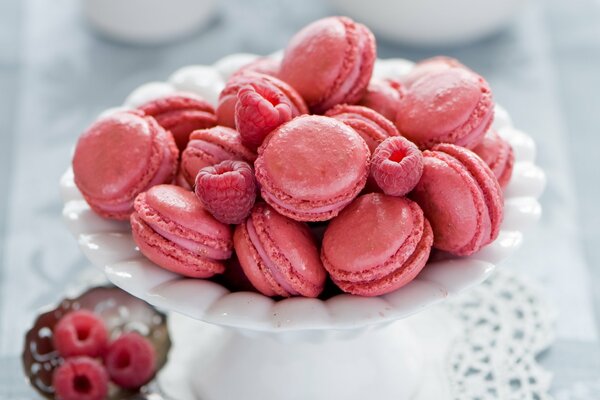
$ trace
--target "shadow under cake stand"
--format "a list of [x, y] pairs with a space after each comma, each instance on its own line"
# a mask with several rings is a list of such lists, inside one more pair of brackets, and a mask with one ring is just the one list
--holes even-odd
[[[461, 331], [460, 326], [439, 307], [429, 307], [484, 281], [500, 262], [519, 247], [525, 230], [539, 219], [541, 209], [538, 199], [546, 183], [543, 171], [535, 165], [535, 144], [529, 136], [514, 128], [505, 110], [496, 106], [495, 128], [515, 149], [515, 166], [512, 180], [505, 191], [505, 216], [499, 236], [494, 242], [472, 256], [429, 263], [414, 281], [390, 294], [369, 298], [343, 294], [324, 300], [304, 298], [293, 298], [277, 301], [256, 293], [230, 291], [215, 282], [182, 277], [158, 267], [141, 254], [133, 241], [128, 223], [103, 219], [92, 212], [73, 183], [72, 171], [68, 170], [61, 179], [60, 186], [64, 205], [63, 216], [85, 255], [112, 283], [139, 298], [170, 313], [169, 324], [173, 345], [167, 366], [159, 375], [159, 384], [167, 397], [179, 400], [227, 400], [231, 399], [266, 400], [376, 399], [381, 400], [448, 398], [450, 390], [444, 371], [448, 350]], [[219, 61], [213, 66], [189, 66], [178, 71], [166, 82], [151, 82], [135, 90], [120, 109], [133, 107], [158, 96], [181, 91], [197, 93], [215, 103], [227, 77], [240, 66], [257, 56], [246, 54], [236, 54]], [[377, 60], [375, 75], [382, 78], [397, 78], [409, 71], [413, 64], [405, 59]]]

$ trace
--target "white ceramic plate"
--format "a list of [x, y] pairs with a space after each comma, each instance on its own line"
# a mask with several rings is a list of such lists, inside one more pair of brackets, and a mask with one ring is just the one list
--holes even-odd
[[[301, 298], [293, 298], [277, 301], [256, 293], [244, 292], [231, 293], [221, 285], [208, 281], [182, 277], [158, 267], [141, 254], [133, 241], [128, 223], [103, 219], [92, 212], [73, 183], [72, 171], [68, 170], [61, 179], [60, 186], [64, 205], [63, 216], [71, 232], [75, 235], [83, 252], [93, 264], [102, 269], [111, 282], [132, 294], [156, 306], [210, 323], [250, 330], [271, 332], [357, 328], [404, 318], [485, 280], [494, 269], [496, 264], [512, 253], [521, 243], [523, 231], [539, 219], [541, 208], [537, 200], [544, 188], [545, 178], [543, 171], [534, 164], [535, 144], [529, 136], [513, 128], [507, 112], [497, 106], [494, 128], [513, 145], [516, 159], [513, 177], [506, 190], [505, 217], [498, 239], [471, 257], [429, 263], [414, 281], [394, 292], [383, 296], [367, 298], [343, 294], [324, 300]], [[134, 107], [152, 98], [177, 91], [195, 92], [215, 103], [227, 77], [240, 66], [257, 56], [246, 54], [236, 54], [222, 59], [213, 66], [193, 66], [185, 67], [174, 73], [167, 82], [154, 82], [146, 84], [133, 91], [120, 109]], [[397, 78], [412, 68], [412, 62], [400, 59], [378, 60], [374, 74], [379, 77]]]

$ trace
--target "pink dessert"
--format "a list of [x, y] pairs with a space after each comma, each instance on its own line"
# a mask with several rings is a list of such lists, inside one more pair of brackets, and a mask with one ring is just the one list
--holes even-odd
[[255, 202], [257, 189], [254, 175], [251, 167], [247, 162], [226, 160], [216, 165], [202, 168], [196, 177], [195, 193], [207, 210], [219, 221], [228, 224], [240, 224], [248, 216]]
[[72, 163], [75, 183], [89, 205], [98, 214], [107, 218], [126, 220], [133, 210], [133, 201], [137, 195], [155, 185], [172, 182], [177, 168], [178, 151], [171, 133], [165, 130], [152, 117], [144, 116], [140, 110], [114, 113], [97, 121], [82, 134], [77, 143]]
[[421, 177], [423, 169], [423, 158], [420, 150], [411, 142], [407, 139], [399, 136], [386, 139], [375, 149], [371, 159], [371, 176], [379, 188], [386, 194], [394, 196], [403, 196], [410, 192], [417, 184]]
[[256, 178], [261, 187], [262, 198], [280, 213], [298, 221], [324, 221], [336, 216], [364, 187], [368, 176], [370, 152], [365, 142], [356, 131], [338, 120], [324, 116], [304, 115], [282, 125], [270, 134], [259, 149], [255, 167]]
[[296, 34], [290, 41], [285, 50], [279, 73], [279, 77], [297, 90], [314, 113], [321, 113], [337, 104], [344, 103], [356, 103], [362, 98], [369, 83], [372, 73], [376, 56], [375, 41], [374, 36], [368, 28], [345, 17], [329, 17], [311, 23]]
[[382, 80], [373, 78], [370, 83], [364, 95], [358, 104], [372, 109], [379, 113], [389, 120], [394, 122], [399, 106], [399, 101], [405, 90], [401, 83], [397, 81], [389, 79]]
[[205, 278], [224, 272], [224, 265], [222, 261], [230, 258], [232, 251], [231, 227], [216, 220], [202, 205], [193, 192], [174, 185], [158, 185], [139, 195], [135, 201], [135, 211], [131, 216], [132, 231], [134, 240], [143, 254], [161, 267], [182, 275], [195, 278]]
[[498, 180], [501, 187], [504, 188], [508, 185], [512, 174], [514, 163], [514, 153], [511, 145], [501, 137], [498, 134], [495, 130], [490, 130], [485, 136], [482, 142], [472, 150], [483, 159], [490, 168]]
[[345, 104], [343, 105], [338, 105], [327, 111], [325, 115], [336, 119], [343, 122], [353, 128], [366, 142], [371, 152], [384, 140], [391, 137], [400, 135], [393, 123], [377, 112], [369, 108], [363, 106], [349, 105]]
[[306, 224], [292, 220], [281, 215], [265, 203], [260, 203], [255, 206], [247, 220], [243, 223], [237, 226], [234, 235], [234, 244], [236, 253], [244, 273], [257, 290], [267, 296], [278, 296], [287, 297], [294, 296], [317, 297], [323, 289], [326, 277], [326, 273], [320, 260], [317, 246]]
[[156, 356], [154, 348], [151, 342], [146, 338], [135, 332], [130, 332], [122, 335], [112, 343], [108, 349], [105, 359], [106, 368], [111, 380], [121, 387], [128, 389], [136, 389], [149, 382], [154, 375], [156, 370]]
[[470, 148], [477, 146], [492, 123], [494, 112], [494, 105], [490, 89], [486, 81], [480, 76], [469, 70], [461, 68], [448, 68], [429, 72], [418, 79], [407, 88], [405, 95], [401, 97], [395, 123], [401, 134], [416, 144], [422, 149], [428, 149], [438, 143], [449, 143]]
[[470, 150], [452, 144], [440, 144], [423, 153], [424, 169], [419, 183], [410, 195], [421, 207], [432, 226], [434, 237], [434, 247], [455, 255], [463, 256], [472, 254], [491, 242], [498, 236], [503, 216], [503, 196], [498, 181], [486, 163]]
[[53, 340], [54, 346], [60, 355], [63, 357], [82, 356], [99, 357], [103, 355], [108, 344], [108, 332], [103, 321], [92, 312], [85, 310], [77, 310], [69, 313], [60, 319], [53, 330]]
[[345, 292], [365, 296], [376, 296], [388, 293], [401, 287], [413, 280], [425, 265], [429, 255], [433, 240], [432, 230], [420, 207], [414, 202], [405, 198], [395, 197], [379, 193], [370, 193], [357, 198], [330, 223], [325, 232], [322, 245], [321, 256], [324, 266], [335, 283]]
[[189, 136], [193, 130], [208, 128], [216, 125], [217, 121], [214, 109], [210, 103], [196, 95], [192, 94], [182, 94], [178, 95], [173, 95], [153, 100], [139, 107], [145, 114], [154, 117], [161, 126], [172, 133], [180, 152], [185, 148], [189, 140]]
[[[238, 101], [238, 92], [244, 87], [250, 85], [257, 93], [261, 97], [271, 105], [263, 103], [267, 108], [274, 107], [281, 103], [290, 108], [291, 114], [293, 116], [304, 114], [308, 112], [307, 106], [302, 98], [295, 89], [285, 82], [272, 76], [257, 73], [247, 72], [232, 76], [219, 96], [218, 106], [216, 111], [219, 125], [227, 126], [232, 128], [236, 128], [236, 105]], [[266, 113], [269, 115], [272, 111]]]
[[178, 177], [178, 184], [187, 188], [191, 188], [194, 186], [196, 177], [201, 168], [214, 165], [226, 160], [238, 160], [252, 163], [257, 155], [242, 144], [241, 137], [239, 133], [233, 129], [221, 126], [217, 126], [212, 128], [193, 132], [190, 136], [190, 140], [186, 148], [182, 154]]
[[108, 376], [106, 370], [99, 362], [92, 358], [83, 356], [67, 359], [54, 371], [52, 385], [55, 391], [55, 398], [58, 400], [104, 400], [108, 394]]
[[469, 69], [454, 58], [443, 56], [437, 56], [423, 60], [417, 63], [409, 73], [401, 78], [402, 83], [407, 86], [410, 86], [422, 77], [434, 72], [454, 68]]

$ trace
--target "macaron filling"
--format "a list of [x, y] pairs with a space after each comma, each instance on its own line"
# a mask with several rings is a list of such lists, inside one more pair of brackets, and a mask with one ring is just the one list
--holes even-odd
[[293, 296], [300, 295], [288, 282], [280, 271], [278, 266], [274, 263], [268, 255], [260, 240], [252, 222], [252, 218], [248, 218], [246, 224], [247, 232], [253, 247], [254, 247], [261, 258], [262, 264], [265, 268], [267, 273], [271, 276], [276, 283], [288, 293]]
[[147, 225], [159, 235], [181, 247], [193, 253], [217, 260], [224, 260], [231, 257], [232, 251], [221, 250], [213, 248], [189, 239], [184, 238], [168, 232], [160, 228], [157, 224], [145, 221]]
[[261, 191], [262, 196], [272, 204], [293, 213], [303, 213], [317, 214], [326, 213], [338, 210], [344, 207], [353, 200], [353, 198], [340, 200], [340, 201], [325, 205], [320, 206], [316, 206], [311, 203], [309, 209], [300, 206], [293, 203], [287, 203], [275, 197], [271, 192]]

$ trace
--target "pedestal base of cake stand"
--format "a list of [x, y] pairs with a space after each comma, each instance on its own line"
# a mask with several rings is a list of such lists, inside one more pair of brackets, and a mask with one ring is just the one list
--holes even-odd
[[448, 349], [461, 330], [459, 323], [438, 306], [413, 316], [390, 324], [350, 330], [308, 331], [277, 333], [233, 330], [214, 326], [175, 314], [170, 315], [170, 328], [173, 344], [168, 363], [158, 377], [159, 384], [166, 397], [179, 400], [329, 400], [333, 399], [360, 400], [445, 399], [449, 397], [449, 385], [445, 375]]

